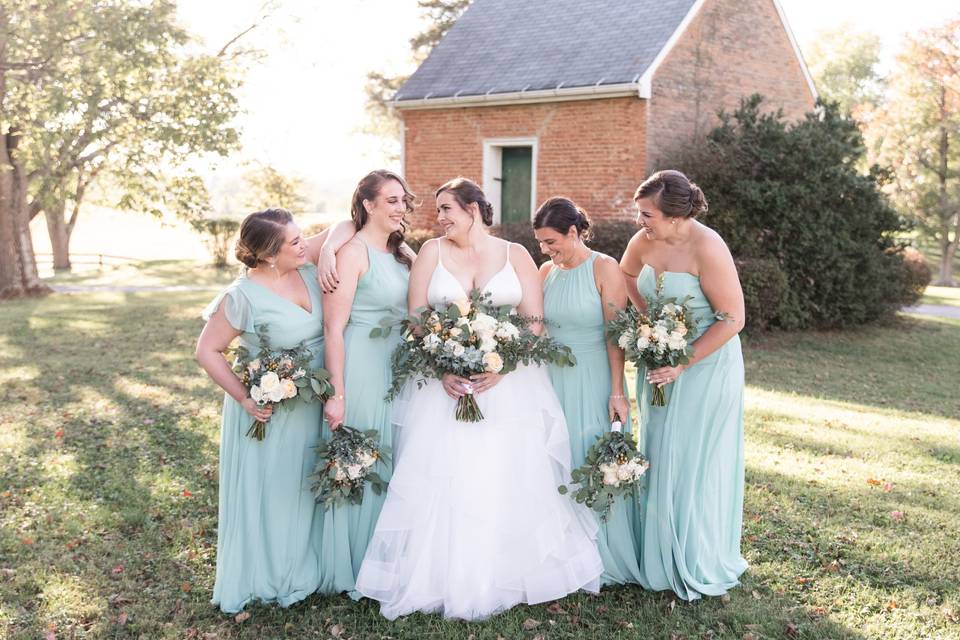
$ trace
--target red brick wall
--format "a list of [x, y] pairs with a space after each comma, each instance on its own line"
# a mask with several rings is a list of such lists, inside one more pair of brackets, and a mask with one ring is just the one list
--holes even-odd
[[814, 100], [792, 46], [772, 0], [707, 0], [653, 77], [652, 94], [648, 111], [648, 171], [665, 168], [664, 164], [673, 162], [683, 145], [706, 134], [717, 123], [716, 112], [722, 108], [729, 112], [737, 107], [741, 98], [757, 92], [764, 95], [767, 109], [782, 108], [789, 119], [799, 118], [814, 106]]
[[646, 119], [646, 101], [632, 97], [535, 104], [402, 111], [405, 126], [405, 178], [422, 203], [412, 221], [416, 227], [432, 226], [435, 218], [435, 203], [432, 193], [444, 182], [461, 174], [483, 185], [483, 140], [492, 138], [538, 137], [536, 205], [552, 196], [563, 195], [571, 198], [595, 217], [630, 215], [633, 191], [642, 179], [646, 162], [644, 126]]

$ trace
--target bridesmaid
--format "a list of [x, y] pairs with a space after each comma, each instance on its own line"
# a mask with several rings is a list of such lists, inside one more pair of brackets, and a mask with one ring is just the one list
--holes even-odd
[[[541, 266], [540, 273], [544, 289], [544, 316], [551, 336], [572, 349], [577, 361], [576, 367], [549, 366], [549, 374], [566, 416], [570, 437], [573, 468], [583, 464], [588, 450], [602, 434], [608, 431], [613, 420], [618, 418], [629, 431], [629, 406], [627, 401], [623, 351], [605, 339], [605, 322], [626, 306], [627, 297], [619, 267], [612, 257], [592, 250], [583, 243], [590, 238], [588, 215], [567, 198], [556, 197], [548, 200], [537, 211], [533, 224], [541, 251], [552, 259]], [[604, 567], [601, 585], [639, 583], [640, 577], [633, 527], [635, 508], [633, 500], [620, 499], [612, 507], [608, 521], [599, 525], [598, 544]]]
[[[414, 197], [400, 175], [384, 170], [370, 172], [359, 183], [352, 198], [351, 217], [357, 233], [336, 254], [337, 285], [334, 290], [323, 297], [326, 362], [336, 394], [325, 404], [323, 438], [327, 439], [342, 424], [363, 430], [374, 429], [380, 431], [380, 445], [392, 447], [391, 405], [383, 401], [391, 382], [391, 355], [399, 339], [399, 330], [392, 331], [387, 338], [370, 338], [369, 333], [383, 318], [392, 317], [398, 322], [405, 317], [409, 271], [416, 256], [403, 240], [404, 216], [413, 210]], [[324, 593], [352, 592], [359, 569], [385, 497], [366, 490], [361, 504], [332, 507], [323, 514], [320, 568], [320, 591]], [[392, 475], [392, 465], [380, 461], [377, 471], [386, 481]]]
[[[748, 563], [740, 556], [744, 471], [743, 424], [744, 367], [738, 334], [744, 325], [744, 301], [736, 269], [727, 246], [718, 234], [694, 218], [708, 209], [703, 192], [678, 171], [659, 171], [647, 179], [635, 192], [639, 230], [630, 241], [620, 263], [631, 302], [643, 309], [646, 297], [655, 293], [658, 276], [664, 277], [663, 295], [681, 299], [692, 296], [688, 304], [697, 320], [693, 357], [687, 365], [637, 372], [637, 399], [645, 451], [651, 465], [647, 475], [647, 490], [642, 496], [638, 541], [642, 586], [654, 590], [670, 589], [685, 600], [724, 594], [737, 584]], [[666, 386], [667, 407], [651, 407], [651, 385]], [[729, 314], [726, 321], [715, 321], [715, 313]]]
[[[208, 375], [225, 391], [221, 428], [216, 575], [212, 603], [228, 613], [236, 613], [253, 599], [289, 606], [314, 592], [319, 587], [319, 516], [306, 479], [313, 467], [321, 417], [320, 403], [302, 404], [275, 409], [258, 407], [222, 355], [235, 338], [255, 353], [259, 347], [258, 328], [266, 328], [273, 348], [291, 348], [304, 341], [313, 354], [312, 367], [323, 366], [321, 295], [314, 264], [309, 264], [306, 244], [290, 213], [282, 209], [270, 209], [248, 215], [242, 223], [235, 256], [247, 267], [245, 273], [218, 295], [202, 313], [206, 323], [196, 347], [196, 358]], [[261, 441], [245, 436], [254, 419], [269, 420], [265, 438]]]

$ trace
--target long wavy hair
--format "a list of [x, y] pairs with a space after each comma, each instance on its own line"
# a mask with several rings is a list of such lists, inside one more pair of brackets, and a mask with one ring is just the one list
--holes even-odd
[[[396, 180], [404, 190], [403, 200], [408, 214], [414, 212], [415, 202], [415, 197], [402, 177], [392, 171], [380, 169], [372, 171], [360, 180], [353, 194], [351, 208], [351, 217], [357, 231], [363, 228], [369, 220], [369, 214], [363, 204], [364, 200], [375, 201], [383, 184], [390, 180]], [[387, 245], [396, 260], [408, 268], [412, 267], [412, 260], [403, 252], [402, 247], [407, 224], [403, 220], [401, 229], [390, 234], [387, 241]]]

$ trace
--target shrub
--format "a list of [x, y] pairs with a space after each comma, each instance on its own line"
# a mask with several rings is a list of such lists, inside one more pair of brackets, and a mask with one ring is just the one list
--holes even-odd
[[434, 238], [437, 234], [433, 229], [421, 228], [411, 228], [404, 233], [405, 241], [415, 252], [419, 252], [421, 246], [428, 240]]
[[721, 114], [721, 123], [696, 150], [688, 154], [682, 168], [705, 191], [711, 207], [706, 222], [724, 237], [736, 258], [773, 258], [787, 279], [787, 292], [771, 324], [791, 329], [809, 327], [828, 328], [848, 326], [876, 320], [893, 312], [907, 296], [902, 251], [893, 238], [906, 227], [878, 187], [886, 175], [878, 166], [865, 173], [858, 169], [865, 154], [862, 135], [856, 123], [831, 104], [823, 104], [796, 124], [785, 123], [781, 113], [761, 114], [761, 97], [747, 98], [733, 115]]
[[192, 227], [203, 236], [203, 240], [214, 259], [214, 266], [222, 268], [227, 266], [233, 240], [240, 227], [240, 221], [233, 218], [202, 218], [191, 221]]
[[310, 225], [303, 229], [302, 232], [303, 237], [307, 238], [321, 233], [331, 225], [327, 223], [318, 223], [316, 224]]
[[928, 264], [924, 255], [914, 247], [906, 247], [902, 253], [902, 260], [904, 284], [899, 290], [904, 294], [901, 303], [905, 305], [913, 305], [921, 298], [926, 288], [932, 280], [932, 271]]
[[[619, 261], [631, 237], [637, 230], [635, 223], [629, 220], [615, 219], [601, 219], [592, 221], [590, 229], [593, 237], [586, 243], [589, 247], [599, 252], [609, 255]], [[491, 230], [495, 235], [522, 245], [528, 250], [538, 266], [547, 261], [547, 257], [541, 252], [531, 224], [515, 223], [497, 226]]]
[[786, 298], [787, 286], [787, 278], [774, 258], [746, 258], [735, 260], [744, 296], [746, 325], [747, 332], [767, 329], [772, 321], [778, 316]]

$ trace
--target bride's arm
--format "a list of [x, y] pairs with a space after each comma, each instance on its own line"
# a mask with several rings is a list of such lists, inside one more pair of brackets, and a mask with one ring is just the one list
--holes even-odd
[[428, 306], [428, 300], [427, 296], [430, 279], [437, 264], [439, 239], [431, 239], [423, 244], [410, 271], [408, 294], [408, 310], [410, 314], [416, 313], [418, 309]]
[[534, 317], [539, 319], [529, 327], [536, 335], [542, 335], [543, 331], [542, 319], [543, 315], [543, 296], [542, 285], [539, 272], [529, 252], [521, 245], [511, 243], [509, 248], [511, 261], [520, 282], [522, 290], [522, 297], [517, 309], [521, 315]]

